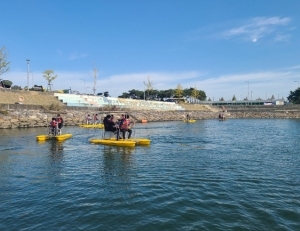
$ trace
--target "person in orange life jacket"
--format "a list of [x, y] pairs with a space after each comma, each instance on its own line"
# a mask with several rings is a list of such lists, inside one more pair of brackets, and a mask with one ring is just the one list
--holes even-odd
[[61, 118], [60, 114], [57, 114], [57, 119], [56, 119], [58, 124], [58, 128], [61, 129], [62, 129], [63, 125], [64, 122], [62, 116]]
[[129, 115], [125, 115], [121, 125], [120, 124], [120, 128], [122, 133], [122, 138], [125, 139], [125, 134], [127, 130], [128, 133], [128, 139], [130, 139], [132, 132], [132, 130], [130, 128], [130, 124]]

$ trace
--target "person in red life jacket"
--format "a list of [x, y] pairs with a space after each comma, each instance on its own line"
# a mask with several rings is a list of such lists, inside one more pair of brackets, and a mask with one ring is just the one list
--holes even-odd
[[62, 116], [61, 118], [60, 114], [57, 114], [57, 116], [56, 121], [58, 125], [59, 132], [61, 135], [61, 130], [63, 126], [64, 122]]
[[124, 119], [122, 121], [120, 126], [120, 130], [122, 133], [122, 138], [125, 139], [125, 134], [127, 130], [128, 133], [128, 139], [132, 138], [131, 137], [132, 131], [131, 126], [130, 128], [131, 123], [129, 119], [129, 115], [124, 115]]
[[52, 121], [50, 123], [50, 134], [55, 135], [56, 135], [56, 133], [57, 123], [56, 118], [52, 118]]

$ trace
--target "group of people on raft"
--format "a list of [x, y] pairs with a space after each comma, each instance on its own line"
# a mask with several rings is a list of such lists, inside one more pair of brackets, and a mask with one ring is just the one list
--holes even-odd
[[92, 117], [89, 113], [86, 118], [86, 124], [100, 124], [100, 117], [99, 119], [98, 114], [93, 114]]
[[225, 120], [226, 119], [224, 114], [222, 113], [220, 113], [219, 116], [219, 120]]
[[[132, 128], [132, 123], [129, 118], [129, 115], [127, 114], [122, 114], [121, 118], [120, 118], [115, 121], [114, 116], [115, 115], [108, 115], [104, 118], [103, 122], [105, 131], [109, 131], [114, 133], [117, 137], [117, 139], [121, 138], [124, 139], [125, 139], [126, 131], [128, 134], [127, 138], [130, 139], [131, 137], [132, 131], [131, 126]], [[120, 133], [121, 133], [121, 137], [120, 138]]]
[[50, 123], [49, 135], [55, 135], [53, 136], [60, 135], [62, 134], [63, 121], [64, 123], [62, 116], [61, 118], [60, 114], [57, 114], [57, 117], [53, 117]]

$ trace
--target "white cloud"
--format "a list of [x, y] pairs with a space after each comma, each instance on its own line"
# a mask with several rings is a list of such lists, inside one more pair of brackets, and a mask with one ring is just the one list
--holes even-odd
[[81, 59], [82, 59], [88, 56], [88, 54], [83, 53], [79, 53], [76, 51], [72, 53], [69, 57], [70, 60]]
[[296, 65], [296, 66], [286, 68], [289, 70], [298, 69], [300, 69], [300, 65]]
[[275, 38], [274, 37], [274, 41], [278, 42], [276, 41], [281, 42], [281, 41], [286, 42], [290, 40], [288, 39], [292, 36], [289, 34], [284, 35], [280, 34], [277, 34]]
[[300, 73], [291, 72], [275, 71], [269, 71], [267, 72], [260, 72], [244, 74], [236, 74], [220, 76], [215, 78], [212, 78], [197, 82], [197, 86], [201, 86], [201, 89], [204, 89], [207, 95], [212, 99], [214, 98], [216, 100], [222, 97], [226, 100], [230, 100], [234, 94], [238, 99], [242, 98], [243, 99], [248, 96], [248, 82], [249, 84], [249, 99], [251, 99], [251, 90], [252, 92], [252, 99], [255, 99], [259, 97], [265, 99], [267, 95], [269, 97], [273, 94], [277, 99], [278, 95], [280, 99], [282, 97], [286, 98], [289, 94], [290, 91], [296, 89], [297, 85], [294, 81]]
[[[286, 29], [283, 27], [286, 26], [291, 22], [291, 18], [287, 17], [283, 18], [279, 17], [256, 17], [245, 22], [241, 25], [225, 31], [223, 32], [221, 37], [226, 39], [237, 38], [254, 42], [256, 42], [259, 40], [268, 36], [272, 36], [275, 37], [274, 41], [286, 41], [291, 35], [285, 35], [282, 29]], [[282, 32], [277, 32], [280, 31]]]

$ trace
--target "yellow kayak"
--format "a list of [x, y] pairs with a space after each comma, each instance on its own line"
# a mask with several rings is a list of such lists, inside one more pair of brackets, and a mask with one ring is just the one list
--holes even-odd
[[95, 144], [109, 145], [116, 146], [131, 147], [133, 147], [137, 144], [136, 143], [135, 141], [123, 140], [104, 139], [92, 139], [88, 141]]
[[[131, 138], [129, 139], [125, 139], [125, 141], [132, 141], [136, 142], [136, 145], [150, 145], [151, 142], [152, 141], [146, 138]], [[110, 138], [111, 140], [115, 140], [116, 142], [116, 138]], [[121, 138], [120, 140], [122, 140]]]
[[102, 128], [105, 126], [102, 124], [81, 124], [78, 126], [85, 128]]
[[37, 141], [43, 141], [51, 139], [56, 139], [58, 141], [63, 141], [72, 137], [72, 134], [64, 134], [62, 135], [52, 136], [46, 135], [42, 135], [36, 136]]
[[197, 121], [192, 119], [190, 120], [182, 120], [185, 122], [189, 122], [190, 123], [195, 122]]

